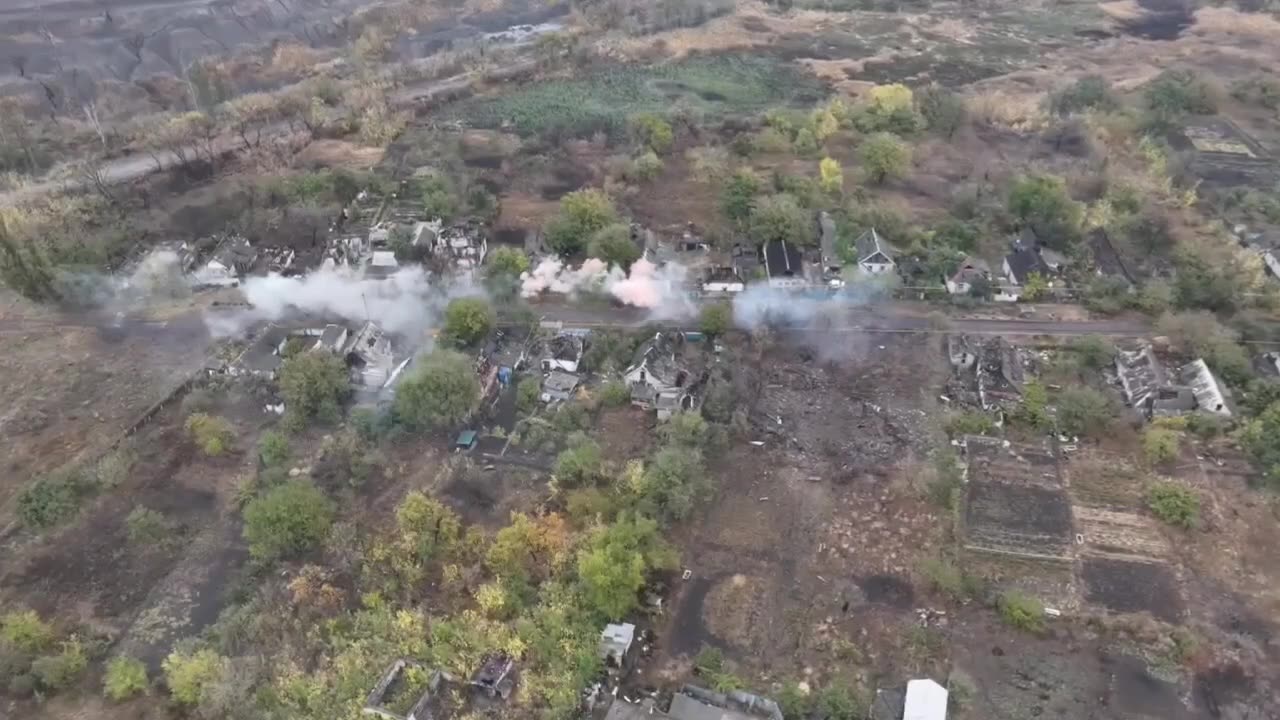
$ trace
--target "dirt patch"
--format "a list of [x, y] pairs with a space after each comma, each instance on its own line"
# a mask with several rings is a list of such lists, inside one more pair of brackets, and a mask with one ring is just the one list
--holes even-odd
[[867, 601], [871, 603], [888, 605], [900, 609], [911, 608], [914, 598], [914, 591], [910, 582], [906, 579], [891, 575], [874, 575], [857, 580], [858, 585]]
[[1085, 557], [1082, 566], [1082, 574], [1085, 586], [1085, 599], [1118, 613], [1147, 612], [1164, 621], [1177, 622], [1185, 612], [1175, 573], [1167, 566], [1155, 563], [1135, 562], [1111, 558]]
[[307, 167], [342, 168], [355, 171], [372, 169], [382, 161], [385, 155], [385, 149], [375, 148], [338, 140], [318, 140], [307, 145], [294, 159], [295, 166]]
[[969, 485], [965, 516], [967, 547], [1005, 553], [1064, 557], [1071, 545], [1072, 523], [1070, 504], [1065, 492], [1036, 487], [1024, 487], [998, 482], [972, 480]]

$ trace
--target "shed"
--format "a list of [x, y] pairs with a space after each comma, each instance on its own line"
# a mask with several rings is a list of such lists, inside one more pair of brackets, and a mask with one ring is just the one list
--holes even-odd
[[473, 430], [467, 430], [460, 433], [455, 442], [455, 448], [468, 450], [476, 445], [478, 437], [477, 432]]
[[601, 658], [607, 666], [621, 667], [634, 640], [636, 625], [629, 623], [607, 624], [601, 634], [599, 650]]
[[907, 683], [903, 720], [945, 720], [947, 712], [948, 700], [948, 690], [931, 679], [915, 679]]

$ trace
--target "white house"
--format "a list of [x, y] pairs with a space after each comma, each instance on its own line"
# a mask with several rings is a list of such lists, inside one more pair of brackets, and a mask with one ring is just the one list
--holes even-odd
[[948, 701], [948, 690], [931, 679], [916, 679], [907, 682], [903, 720], [946, 720]]
[[856, 239], [854, 244], [859, 268], [862, 272], [870, 274], [882, 274], [891, 272], [897, 267], [887, 246], [882, 241], [875, 229], [871, 228]]

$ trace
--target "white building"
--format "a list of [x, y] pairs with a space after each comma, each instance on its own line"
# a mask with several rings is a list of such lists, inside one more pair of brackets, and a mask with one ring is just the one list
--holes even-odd
[[888, 248], [882, 241], [875, 229], [871, 228], [856, 239], [854, 244], [859, 268], [864, 273], [876, 275], [892, 272], [897, 267]]
[[931, 679], [916, 679], [908, 682], [906, 692], [903, 720], [946, 720], [948, 701], [948, 690]]

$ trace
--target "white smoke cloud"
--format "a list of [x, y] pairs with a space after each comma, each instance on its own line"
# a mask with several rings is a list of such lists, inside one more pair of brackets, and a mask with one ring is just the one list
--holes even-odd
[[371, 319], [387, 331], [407, 336], [420, 336], [435, 324], [448, 301], [457, 297], [481, 295], [483, 290], [468, 282], [436, 281], [419, 267], [406, 267], [384, 279], [363, 278], [358, 271], [345, 267], [322, 268], [305, 276], [287, 277], [275, 274], [246, 279], [239, 289], [251, 308], [207, 317], [206, 323], [214, 335], [224, 336], [242, 333], [251, 324], [262, 321], [274, 321], [297, 313], [345, 320], [354, 324]]
[[695, 315], [696, 306], [689, 294], [686, 284], [688, 273], [684, 267], [674, 263], [669, 263], [660, 267], [644, 258], [632, 264], [629, 274], [616, 266], [610, 267], [602, 260], [590, 258], [577, 268], [567, 267], [559, 258], [543, 258], [531, 271], [521, 276], [521, 295], [530, 298], [548, 292], [573, 296], [584, 293], [604, 293], [627, 305], [650, 310], [655, 318], [670, 319]]

